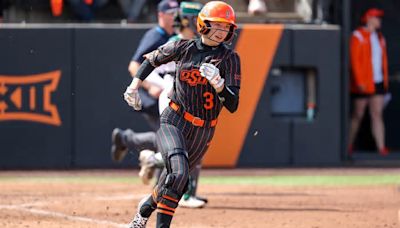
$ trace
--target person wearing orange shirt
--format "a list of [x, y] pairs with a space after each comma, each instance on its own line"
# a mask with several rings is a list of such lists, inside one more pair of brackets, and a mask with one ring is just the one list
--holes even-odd
[[356, 29], [351, 36], [350, 45], [351, 75], [351, 91], [353, 106], [353, 113], [352, 111], [349, 139], [349, 154], [352, 155], [352, 147], [365, 111], [368, 106], [371, 118], [371, 126], [374, 139], [378, 150], [381, 155], [387, 155], [389, 152], [385, 144], [385, 130], [383, 118], [384, 96], [388, 90], [388, 64], [385, 38], [379, 30], [381, 27], [381, 18], [385, 12], [375, 8], [371, 8], [365, 12], [361, 20], [365, 25]]

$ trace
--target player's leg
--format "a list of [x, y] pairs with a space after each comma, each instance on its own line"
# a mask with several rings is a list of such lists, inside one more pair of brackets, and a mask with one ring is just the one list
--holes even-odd
[[198, 197], [196, 194], [198, 181], [200, 173], [201, 168], [201, 164], [197, 164], [191, 172], [189, 176], [188, 186], [187, 189], [179, 203], [179, 206], [187, 208], [201, 208], [205, 206], [207, 202], [207, 199], [203, 197]]
[[200, 173], [202, 167], [201, 162], [197, 164], [196, 164], [192, 171], [191, 170], [190, 177], [191, 181], [190, 182], [190, 189], [191, 187], [190, 195], [192, 196], [196, 196], [197, 188], [198, 181]]
[[197, 193], [197, 189], [199, 181], [201, 169], [202, 169], [202, 161], [198, 164], [197, 164], [191, 173], [190, 176], [191, 183], [190, 184], [192, 189], [191, 194], [196, 200], [203, 201], [205, 204], [208, 203], [208, 199], [204, 197], [199, 196]]
[[135, 150], [138, 152], [145, 149], [156, 151], [158, 152], [155, 137], [155, 132], [159, 129], [160, 123], [160, 117], [158, 111], [158, 101], [155, 104], [149, 107], [143, 109], [141, 113], [153, 131], [146, 132], [142, 133], [135, 132], [130, 129], [124, 131], [117, 128], [113, 130], [112, 135], [112, 141], [111, 156], [113, 161], [119, 162], [123, 160], [129, 150]]
[[[155, 153], [151, 151], [145, 150], [140, 152], [140, 157], [139, 157], [141, 168], [139, 174], [139, 176], [144, 184], [149, 184], [151, 179], [153, 175], [157, 177], [157, 181], [159, 179], [163, 168], [164, 168], [164, 161], [160, 152]], [[196, 195], [198, 181], [201, 169], [201, 163], [197, 164], [190, 174], [189, 177], [187, 189], [182, 198], [179, 202], [179, 206], [187, 208], [201, 208], [205, 206], [208, 201], [206, 198]]]
[[[187, 185], [189, 174], [189, 165], [185, 139], [181, 130], [177, 127], [167, 123], [161, 125], [160, 129], [157, 133], [157, 138], [165, 163], [167, 174], [164, 178], [163, 174], [158, 183], [157, 189], [158, 193], [157, 204], [157, 227], [159, 228], [170, 227], [171, 222], [175, 211]], [[178, 122], [181, 124], [185, 125], [186, 122]]]
[[151, 131], [149, 132], [145, 132], [141, 133], [135, 132], [131, 129], [123, 130], [117, 128], [112, 131], [112, 143], [111, 156], [113, 160], [119, 162], [123, 160], [129, 150], [133, 150], [140, 151], [146, 149], [154, 151], [157, 151], [156, 138], [156, 133]]
[[152, 131], [146, 132], [140, 132], [142, 133], [132, 131], [131, 129], [128, 129], [123, 132], [123, 138], [126, 143], [127, 147], [131, 150], [136, 149], [134, 150], [140, 151], [146, 149], [154, 151], [157, 151], [156, 138], [156, 133]]
[[349, 153], [353, 152], [352, 151], [352, 147], [355, 139], [364, 114], [368, 103], [368, 98], [366, 97], [356, 97], [358, 98], [353, 98], [353, 109], [351, 117], [350, 129], [349, 138]]
[[204, 156], [208, 149], [214, 134], [215, 130], [215, 128], [209, 128], [205, 127], [203, 128], [196, 128], [196, 130], [191, 133], [191, 137], [189, 141], [188, 139], [187, 145], [189, 157], [189, 163], [190, 171], [192, 172], [195, 168], [197, 164], [200, 164]]
[[377, 148], [380, 153], [384, 153], [385, 147], [385, 128], [383, 118], [384, 96], [385, 95], [378, 94], [373, 96], [369, 99], [369, 108], [371, 119], [371, 127], [374, 139], [375, 139], [376, 144]]
[[[146, 227], [146, 224], [148, 220], [151, 215], [156, 209], [157, 207], [158, 189], [157, 185], [156, 185], [151, 194], [145, 197], [139, 202], [137, 212], [134, 217], [133, 219], [128, 226], [129, 227], [135, 228], [140, 227]], [[164, 183], [167, 175], [167, 171], [165, 168], [162, 172], [161, 177], [163, 177], [159, 179], [160, 183]]]
[[198, 178], [200, 173], [201, 167], [201, 163], [202, 159], [208, 148], [215, 131], [215, 128], [196, 128], [196, 130], [191, 133], [190, 139], [187, 144], [189, 156], [190, 178], [190, 184], [189, 188], [190, 190], [188, 193], [192, 198], [189, 197], [187, 202], [182, 201], [181, 205], [188, 207], [203, 207], [206, 202], [198, 199], [194, 196], [196, 195], [197, 189]]
[[156, 176], [158, 181], [160, 176], [161, 172], [164, 167], [164, 161], [160, 152], [156, 152], [149, 150], [144, 150], [140, 152], [139, 159], [141, 168], [139, 174], [139, 176], [144, 184], [149, 184], [154, 175], [155, 176]]
[[[157, 227], [169, 227], [173, 217], [175, 210], [182, 195], [186, 187], [189, 173], [188, 158], [186, 150], [186, 143], [182, 132], [187, 132], [189, 128], [189, 124], [184, 120], [180, 121], [181, 117], [171, 110], [166, 109], [161, 118], [163, 121], [157, 134], [157, 138], [158, 146], [161, 150], [166, 167], [159, 180], [154, 192], [157, 196], [152, 199], [148, 199], [147, 206], [157, 204], [158, 211], [157, 216]], [[144, 212], [143, 205], [135, 217], [142, 218], [147, 221], [149, 214]], [[171, 119], [178, 122], [178, 128], [168, 123]], [[153, 211], [153, 207], [148, 207], [146, 210]]]

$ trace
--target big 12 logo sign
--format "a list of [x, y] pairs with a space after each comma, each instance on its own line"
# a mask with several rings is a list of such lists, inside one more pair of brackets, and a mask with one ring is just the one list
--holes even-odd
[[26, 121], [37, 122], [56, 126], [60, 126], [62, 123], [56, 105], [51, 103], [51, 99], [52, 93], [56, 91], [61, 75], [61, 71], [54, 71], [35, 75], [17, 76], [10, 76], [0, 75], [0, 121], [11, 121], [15, 120], [20, 121]]

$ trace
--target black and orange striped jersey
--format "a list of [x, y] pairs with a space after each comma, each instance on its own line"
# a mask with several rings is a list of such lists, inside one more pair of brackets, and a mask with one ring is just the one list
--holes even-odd
[[171, 100], [181, 106], [183, 110], [191, 114], [204, 120], [212, 120], [217, 118], [223, 106], [222, 102], [214, 88], [208, 83], [207, 79], [201, 76], [199, 70], [202, 63], [211, 63], [218, 67], [221, 77], [225, 79], [225, 87], [236, 88], [239, 90], [241, 81], [241, 72], [240, 59], [237, 53], [223, 44], [215, 47], [208, 46], [202, 43], [200, 39], [193, 40], [182, 40], [168, 43], [160, 47], [156, 50], [150, 53], [147, 57], [152, 66], [155, 67], [168, 62], [175, 61], [177, 65], [175, 75], [173, 90], [170, 96]]

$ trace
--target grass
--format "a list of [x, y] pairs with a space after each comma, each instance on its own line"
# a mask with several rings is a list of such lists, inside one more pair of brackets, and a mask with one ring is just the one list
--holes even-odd
[[[223, 185], [259, 185], [282, 186], [343, 186], [376, 185], [395, 185], [400, 184], [400, 175], [354, 175], [348, 176], [334, 175], [312, 176], [308, 175], [306, 176], [227, 176], [206, 176], [200, 178], [200, 184]], [[0, 184], [9, 183], [74, 183], [78, 184], [83, 183], [96, 183], [100, 184], [105, 183], [117, 183], [138, 184], [142, 182], [136, 177], [118, 177], [106, 176], [102, 177], [97, 175], [92, 176], [35, 176], [31, 177], [27, 176], [0, 176]]]
[[370, 175], [356, 176], [324, 175], [322, 176], [263, 176], [249, 177], [251, 176], [243, 177], [215, 177], [201, 178], [201, 183], [206, 184], [225, 184], [256, 185], [288, 186], [346, 186], [369, 185], [385, 185], [400, 184], [400, 175]]

